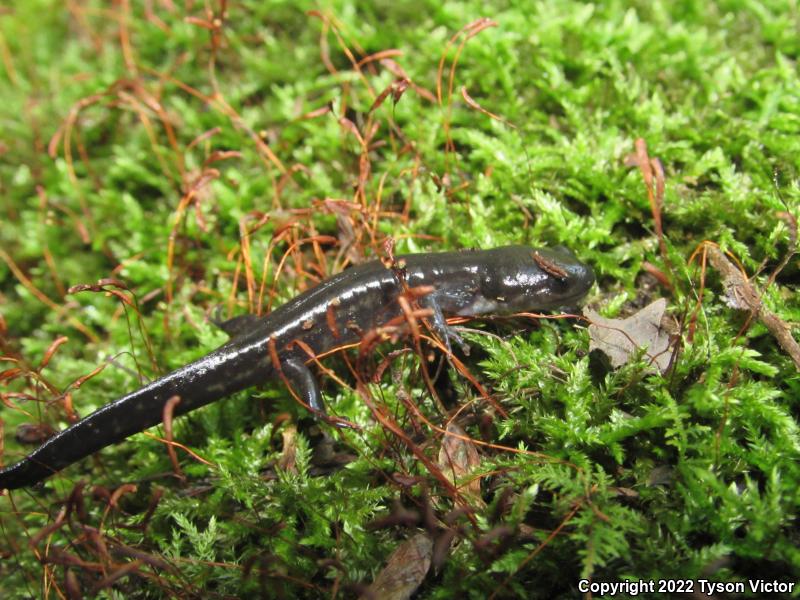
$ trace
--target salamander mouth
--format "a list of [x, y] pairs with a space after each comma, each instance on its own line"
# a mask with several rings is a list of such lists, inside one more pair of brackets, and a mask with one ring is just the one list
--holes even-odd
[[593, 269], [587, 265], [579, 263], [570, 266], [569, 273], [569, 286], [559, 298], [553, 302], [553, 307], [575, 307], [584, 298], [595, 283], [595, 277]]
[[581, 301], [585, 296], [587, 292], [581, 292], [565, 297], [559, 302], [554, 306], [555, 309], [563, 312], [567, 312], [576, 308], [577, 308]]

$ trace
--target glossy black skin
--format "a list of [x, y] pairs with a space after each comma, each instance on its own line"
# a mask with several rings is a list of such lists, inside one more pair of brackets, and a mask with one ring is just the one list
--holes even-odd
[[[32, 485], [69, 465], [109, 445], [162, 422], [165, 402], [176, 394], [181, 400], [173, 414], [182, 414], [246, 388], [278, 377], [274, 357], [278, 358], [283, 376], [298, 396], [315, 411], [323, 411], [317, 380], [308, 366], [309, 356], [296, 341], [300, 340], [317, 355], [360, 339], [365, 333], [402, 314], [397, 299], [407, 287], [431, 286], [434, 291], [418, 299], [420, 306], [432, 309], [431, 327], [449, 348], [451, 339], [461, 341], [445, 323], [445, 316], [471, 316], [545, 310], [574, 305], [587, 293], [594, 281], [593, 270], [564, 248], [551, 249], [512, 246], [493, 249], [399, 256], [390, 269], [377, 260], [358, 265], [326, 280], [264, 317], [246, 316], [221, 325], [233, 338], [219, 349], [107, 405], [54, 436], [22, 460], [0, 472], [0, 489], [13, 489]], [[332, 311], [337, 331], [332, 331], [328, 311]]]

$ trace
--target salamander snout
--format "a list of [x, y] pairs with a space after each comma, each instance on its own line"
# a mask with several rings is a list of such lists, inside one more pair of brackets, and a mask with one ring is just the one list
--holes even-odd
[[510, 312], [550, 310], [574, 307], [586, 295], [594, 283], [595, 277], [592, 268], [579, 260], [572, 252], [562, 248], [532, 248], [524, 246], [512, 246], [496, 250], [486, 270], [487, 275], [482, 290], [482, 297], [487, 300], [485, 312]]
[[532, 257], [533, 262], [545, 278], [539, 287], [540, 299], [551, 307], [562, 307], [573, 306], [586, 295], [595, 282], [595, 275], [593, 269], [588, 265], [579, 261], [571, 251], [561, 247], [551, 248], [542, 248], [533, 250]]
[[571, 288], [569, 295], [577, 300], [586, 295], [595, 282], [595, 273], [590, 265], [580, 262], [574, 256], [572, 261], [563, 263], [563, 268], [568, 274], [566, 279], [568, 284], [568, 288]]

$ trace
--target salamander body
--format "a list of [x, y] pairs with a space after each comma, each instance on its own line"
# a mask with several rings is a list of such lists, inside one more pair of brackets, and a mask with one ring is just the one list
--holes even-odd
[[449, 348], [451, 340], [460, 340], [446, 324], [446, 316], [474, 316], [555, 309], [576, 304], [594, 283], [594, 272], [565, 248], [535, 249], [525, 246], [511, 246], [492, 249], [397, 256], [391, 268], [376, 260], [355, 266], [316, 285], [264, 317], [248, 316], [236, 318], [222, 326], [233, 336], [230, 341], [210, 353], [105, 406], [57, 434], [20, 461], [0, 472], [0, 489], [13, 489], [33, 485], [67, 466], [95, 452], [161, 422], [164, 404], [173, 396], [181, 397], [174, 414], [182, 414], [239, 391], [275, 378], [283, 378], [307, 405], [316, 411], [323, 411], [319, 387], [308, 363], [315, 357], [339, 346], [357, 342], [367, 332], [403, 315], [398, 299], [407, 290], [415, 288], [428, 290], [418, 300], [421, 307], [431, 310], [430, 326]]

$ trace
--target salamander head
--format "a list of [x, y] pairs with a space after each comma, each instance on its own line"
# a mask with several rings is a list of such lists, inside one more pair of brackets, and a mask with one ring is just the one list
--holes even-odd
[[482, 312], [506, 313], [557, 309], [564, 307], [574, 307], [588, 292], [596, 280], [592, 268], [578, 260], [571, 251], [563, 247], [533, 249], [526, 246], [512, 246], [494, 250], [485, 270], [480, 292], [485, 309], [474, 306], [473, 315]]

